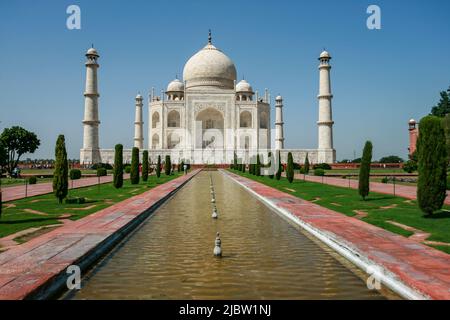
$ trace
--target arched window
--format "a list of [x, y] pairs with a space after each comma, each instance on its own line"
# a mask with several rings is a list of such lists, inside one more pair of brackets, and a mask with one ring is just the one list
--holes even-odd
[[243, 128], [248, 128], [252, 127], [252, 116], [250, 112], [248, 111], [242, 111], [240, 115], [240, 127]]
[[158, 112], [154, 112], [152, 116], [152, 128], [155, 128], [159, 127], [160, 121], [159, 113]]
[[180, 115], [178, 111], [174, 110], [173, 110], [168, 113], [167, 124], [168, 127], [176, 127], [176, 128], [180, 127]]

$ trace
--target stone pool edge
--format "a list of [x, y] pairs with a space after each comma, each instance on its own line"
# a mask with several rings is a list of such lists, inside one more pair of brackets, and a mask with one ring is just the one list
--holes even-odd
[[[278, 206], [272, 201], [252, 189], [235, 178], [233, 173], [228, 172], [225, 170], [220, 170], [220, 172], [241, 186], [270, 208], [297, 225], [331, 248], [340, 255], [345, 258], [367, 274], [367, 269], [374, 266], [382, 269], [381, 273], [376, 274], [383, 284], [402, 297], [411, 300], [430, 300], [429, 296], [407, 285], [392, 272], [387, 269], [382, 265], [372, 260], [361, 251], [356, 252], [354, 248], [343, 242], [334, 234], [328, 232], [324, 232], [299, 218], [288, 210]], [[257, 183], [256, 181], [251, 181]]]
[[[113, 213], [114, 207], [121, 204], [134, 205], [133, 200], [139, 200], [155, 191], [158, 187], [169, 186], [168, 190], [162, 189], [167, 192], [163, 194], [154, 202], [135, 216], [115, 230], [104, 236], [99, 236], [97, 242], [88, 246], [80, 251], [74, 250], [77, 254], [64, 259], [66, 260], [62, 263], [49, 264], [51, 270], [45, 273], [37, 270], [33, 272], [30, 268], [26, 267], [27, 271], [24, 273], [25, 279], [21, 280], [22, 275], [18, 275], [9, 282], [2, 284], [2, 275], [0, 271], [0, 300], [17, 300], [30, 299], [34, 300], [51, 299], [56, 297], [60, 294], [67, 290], [66, 281], [70, 275], [65, 272], [70, 265], [76, 265], [80, 267], [82, 275], [89, 270], [97, 261], [109, 252], [121, 241], [132, 232], [155, 211], [201, 171], [201, 169], [191, 171], [188, 175], [184, 175], [149, 190], [143, 193], [92, 214], [77, 221], [82, 231], [84, 219], [89, 218], [95, 223], [95, 219], [94, 215], [104, 218], [101, 214], [104, 211]], [[36, 245], [27, 251], [18, 250], [15, 254], [15, 248], [0, 254], [0, 267], [2, 268], [11, 261], [22, 256], [22, 254], [28, 254], [34, 250], [47, 245], [55, 239], [53, 236], [49, 242], [39, 241], [39, 240], [59, 231], [62, 236], [71, 234], [70, 232], [64, 233], [63, 226], [47, 234], [41, 236], [32, 240]], [[47, 262], [82, 242], [86, 238], [80, 238], [80, 240], [68, 246], [61, 251], [57, 252], [46, 261]], [[14, 256], [2, 264], [1, 262], [2, 254], [6, 254]], [[18, 283], [11, 287], [7, 288], [9, 284], [16, 281]], [[41, 263], [36, 263], [37, 269], [41, 268]], [[88, 230], [84, 232], [89, 236], [92, 231]], [[26, 243], [18, 247], [18, 249], [22, 246], [28, 244]], [[10, 269], [14, 270], [14, 266]]]

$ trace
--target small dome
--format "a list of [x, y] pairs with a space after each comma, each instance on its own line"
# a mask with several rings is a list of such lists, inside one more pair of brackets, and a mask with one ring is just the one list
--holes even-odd
[[409, 122], [409, 124], [416, 124], [416, 121], [414, 119], [410, 119]]
[[138, 94], [135, 99], [138, 100], [142, 100], [143, 98], [141, 94]]
[[330, 54], [325, 50], [320, 54], [320, 58], [331, 58]]
[[237, 76], [236, 68], [232, 60], [221, 51], [210, 43], [208, 44], [188, 60], [184, 67], [183, 74], [183, 78], [186, 82], [186, 87], [212, 86], [230, 89], [234, 89], [234, 82]]
[[99, 56], [99, 55], [96, 49], [92, 47], [88, 49], [86, 55], [94, 55]]
[[241, 80], [236, 86], [236, 92], [246, 92], [253, 93], [253, 90], [250, 84], [245, 80]]
[[278, 95], [275, 99], [277, 101], [282, 101], [283, 100], [282, 96]]
[[167, 92], [183, 92], [184, 90], [184, 86], [183, 82], [178, 79], [175, 79], [168, 84], [167, 88]]

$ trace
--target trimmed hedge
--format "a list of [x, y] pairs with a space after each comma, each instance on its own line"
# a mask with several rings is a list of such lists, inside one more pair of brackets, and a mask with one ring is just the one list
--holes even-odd
[[71, 180], [77, 180], [81, 178], [82, 176], [81, 170], [77, 169], [71, 169], [69, 173], [69, 176]]
[[32, 185], [37, 183], [37, 178], [34, 176], [32, 176], [28, 178], [28, 184]]
[[100, 177], [105, 176], [107, 175], [107, 171], [106, 169], [101, 167], [102, 168], [98, 168], [97, 171], [97, 176]]

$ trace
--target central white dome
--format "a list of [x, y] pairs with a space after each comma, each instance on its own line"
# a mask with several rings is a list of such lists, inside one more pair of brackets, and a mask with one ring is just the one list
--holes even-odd
[[229, 89], [234, 89], [234, 85], [236, 78], [236, 68], [232, 60], [221, 51], [210, 43], [207, 44], [207, 45], [188, 60], [184, 67], [183, 74], [183, 78], [186, 83], [186, 88], [199, 87], [217, 87]]

